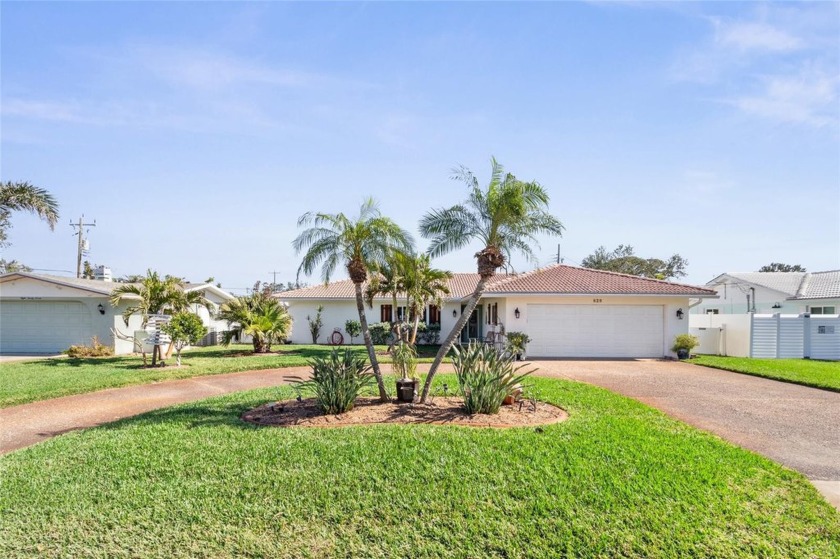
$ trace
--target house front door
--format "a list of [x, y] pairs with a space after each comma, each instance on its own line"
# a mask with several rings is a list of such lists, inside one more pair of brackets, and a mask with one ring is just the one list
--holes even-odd
[[[473, 312], [461, 334], [461, 343], [466, 344], [471, 340], [482, 340], [482, 305], [478, 305]], [[461, 312], [463, 313], [467, 305], [461, 305]]]

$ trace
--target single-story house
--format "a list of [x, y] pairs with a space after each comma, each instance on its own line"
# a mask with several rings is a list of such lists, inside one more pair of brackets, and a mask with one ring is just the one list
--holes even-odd
[[705, 287], [715, 290], [719, 296], [717, 300], [703, 301], [692, 309], [692, 314], [742, 314], [750, 312], [761, 314], [781, 313], [786, 314], [837, 314], [840, 310], [840, 270], [816, 272], [765, 272], [725, 273], [718, 276], [707, 283]]
[[[718, 293], [706, 288], [560, 264], [520, 274], [500, 274], [492, 278], [461, 337], [461, 342], [485, 339], [488, 332], [524, 332], [532, 339], [527, 348], [528, 356], [536, 358], [568, 357], [655, 358], [674, 355], [670, 349], [676, 335], [688, 332], [689, 299], [715, 297]], [[295, 343], [312, 343], [306, 317], [314, 317], [319, 306], [323, 306], [322, 344], [336, 328], [343, 332], [346, 320], [358, 320], [353, 283], [346, 280], [276, 294], [287, 307], [294, 321], [291, 341]], [[430, 305], [424, 313], [429, 323], [440, 324], [442, 339], [450, 332], [464, 309], [479, 279], [478, 274], [458, 273], [449, 281], [450, 293], [439, 309]], [[369, 323], [388, 321], [396, 314], [401, 317], [402, 309], [393, 309], [390, 297], [375, 298], [372, 308], [366, 305], [366, 318]]]
[[[101, 343], [112, 346], [116, 354], [125, 354], [134, 352], [133, 339], [135, 332], [142, 329], [140, 315], [133, 315], [126, 326], [121, 314], [129, 305], [126, 301], [115, 307], [111, 306], [109, 298], [113, 289], [121, 284], [106, 280], [81, 279], [21, 272], [0, 275], [0, 353], [45, 354], [62, 352], [72, 345], [89, 345], [95, 335]], [[211, 284], [186, 284], [187, 291], [203, 291], [206, 298], [216, 305], [235, 299], [231, 294]], [[203, 307], [198, 307], [195, 311], [203, 320], [209, 330], [227, 330], [227, 323], [216, 319]], [[114, 331], [129, 338], [126, 340], [114, 335]]]

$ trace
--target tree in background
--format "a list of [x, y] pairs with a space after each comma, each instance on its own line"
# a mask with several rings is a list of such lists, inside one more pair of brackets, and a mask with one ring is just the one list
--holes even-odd
[[8, 230], [12, 227], [10, 220], [12, 212], [21, 211], [27, 211], [35, 214], [48, 223], [52, 231], [59, 218], [58, 203], [50, 193], [27, 182], [15, 182], [7, 181], [0, 184], [0, 247], [10, 245], [7, 241]]
[[368, 271], [384, 261], [395, 251], [410, 252], [412, 245], [411, 236], [390, 219], [382, 216], [378, 206], [371, 197], [363, 202], [357, 219], [350, 219], [342, 213], [330, 214], [309, 212], [300, 217], [297, 226], [308, 226], [293, 242], [293, 247], [298, 254], [305, 251], [298, 273], [310, 274], [320, 267], [323, 281], [327, 284], [339, 263], [344, 265], [354, 286], [357, 306], [362, 333], [379, 390], [380, 399], [385, 402], [389, 400], [371, 338], [365, 314], [362, 287], [368, 276]]
[[581, 265], [586, 268], [608, 271], [656, 279], [665, 280], [682, 277], [686, 275], [685, 269], [689, 262], [678, 254], [674, 254], [667, 260], [652, 258], [645, 259], [635, 255], [633, 247], [629, 245], [619, 245], [616, 249], [610, 252], [602, 245], [593, 253], [582, 260]]
[[800, 265], [792, 265], [780, 263], [773, 262], [773, 263], [761, 267], [758, 271], [761, 272], [806, 272], [807, 270]]
[[548, 212], [549, 194], [537, 181], [527, 182], [518, 180], [514, 175], [505, 172], [501, 164], [492, 158], [491, 180], [486, 188], [481, 188], [475, 176], [463, 166], [455, 170], [452, 178], [465, 183], [469, 192], [467, 201], [449, 208], [432, 210], [421, 219], [420, 232], [426, 238], [432, 238], [427, 253], [433, 258], [468, 246], [470, 242], [479, 241], [483, 247], [475, 256], [480, 278], [465, 308], [456, 324], [441, 346], [427, 376], [420, 402], [425, 402], [437, 369], [461, 332], [475, 309], [489, 279], [495, 275], [496, 270], [504, 265], [512, 252], [520, 252], [532, 261], [536, 260], [533, 249], [539, 246], [536, 235], [541, 234], [561, 235], [563, 228], [562, 223]]
[[251, 336], [254, 353], [265, 353], [271, 351], [271, 346], [275, 343], [282, 342], [288, 337], [292, 323], [292, 319], [283, 305], [275, 298], [262, 292], [255, 292], [249, 295], [239, 297], [222, 305], [218, 314], [218, 319], [228, 321], [229, 330], [225, 332], [223, 339], [224, 345], [228, 345], [236, 338], [246, 335]]
[[33, 271], [33, 269], [15, 260], [10, 260], [0, 259], [0, 274], [3, 274], [17, 272], [29, 272]]
[[361, 325], [359, 321], [355, 320], [347, 320], [345, 323], [345, 330], [351, 338], [351, 346], [354, 342], [354, 337], [361, 335]]
[[192, 313], [186, 312], [181, 312], [175, 314], [167, 324], [161, 329], [169, 335], [176, 351], [176, 358], [177, 366], [181, 367], [181, 353], [182, 349], [189, 345], [194, 345], [200, 341], [207, 333], [207, 329], [200, 317]]

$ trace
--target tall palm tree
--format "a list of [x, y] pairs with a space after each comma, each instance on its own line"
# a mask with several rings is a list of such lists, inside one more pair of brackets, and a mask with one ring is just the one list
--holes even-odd
[[10, 226], [10, 214], [15, 211], [28, 211], [37, 215], [48, 223], [49, 227], [53, 229], [59, 217], [58, 204], [54, 197], [47, 190], [36, 187], [28, 182], [17, 182], [7, 181], [0, 184], [0, 246], [6, 246], [7, 232]]
[[548, 192], [538, 183], [521, 181], [508, 172], [493, 157], [491, 179], [486, 188], [482, 189], [474, 175], [463, 166], [455, 170], [452, 178], [465, 183], [469, 191], [467, 201], [449, 208], [431, 210], [420, 220], [421, 235], [431, 240], [427, 253], [433, 257], [466, 247], [470, 242], [478, 241], [484, 246], [476, 255], [479, 280], [460, 318], [441, 346], [427, 376], [420, 402], [426, 401], [436, 371], [469, 319], [483, 293], [487, 283], [506, 262], [514, 251], [523, 254], [532, 261], [536, 259], [532, 247], [539, 247], [536, 235], [543, 233], [561, 235], [564, 226], [547, 211], [549, 200]]
[[343, 262], [354, 285], [358, 312], [364, 340], [379, 389], [380, 400], [389, 401], [376, 356], [365, 314], [362, 286], [368, 276], [368, 271], [386, 260], [393, 251], [409, 251], [413, 243], [411, 236], [390, 219], [382, 216], [377, 203], [370, 197], [363, 202], [358, 217], [353, 221], [342, 213], [332, 214], [308, 212], [299, 218], [297, 226], [308, 226], [293, 242], [293, 247], [297, 253], [306, 251], [298, 271], [298, 278], [301, 273], [310, 274], [320, 266], [322, 279], [327, 283], [338, 265]]
[[251, 336], [255, 354], [269, 352], [272, 344], [287, 337], [292, 320], [285, 308], [277, 299], [263, 292], [256, 292], [250, 295], [239, 297], [222, 305], [217, 318], [228, 321], [230, 328], [225, 334], [223, 340], [224, 345], [229, 345], [236, 335], [246, 334]]
[[[121, 284], [111, 292], [110, 301], [112, 306], [116, 306], [125, 300], [130, 303], [121, 315], [127, 327], [131, 315], [140, 314], [142, 318], [142, 326], [145, 327], [148, 323], [150, 315], [159, 314], [166, 312], [175, 313], [188, 311], [192, 305], [200, 305], [212, 312], [214, 308], [213, 303], [206, 299], [202, 291], [186, 291], [183, 279], [167, 275], [162, 280], [156, 271], [147, 270], [147, 274], [140, 282], [132, 284]], [[155, 345], [152, 357], [152, 365], [156, 365], [156, 359], [160, 352], [160, 345]]]
[[413, 318], [411, 336], [408, 341], [412, 345], [416, 344], [417, 332], [421, 315], [427, 304], [435, 304], [440, 308], [442, 297], [450, 293], [448, 283], [454, 274], [450, 272], [431, 267], [431, 260], [429, 256], [424, 254], [409, 257], [405, 262], [407, 266], [404, 275], [403, 286], [406, 295], [408, 316]]

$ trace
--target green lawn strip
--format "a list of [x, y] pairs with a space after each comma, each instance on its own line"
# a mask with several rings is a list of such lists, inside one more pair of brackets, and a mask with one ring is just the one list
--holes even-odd
[[700, 355], [691, 359], [689, 363], [720, 369], [778, 380], [840, 392], [840, 362], [819, 361], [800, 359], [762, 359]]
[[[592, 386], [537, 377], [530, 382], [541, 397], [570, 411], [568, 421], [543, 427], [500, 430], [431, 425], [354, 427], [333, 429], [288, 429], [256, 427], [238, 420], [243, 410], [294, 394], [289, 386], [239, 393], [157, 411], [87, 431], [70, 433], [0, 458], [0, 557], [613, 557], [840, 557], [840, 516], [801, 475], [674, 420], [639, 403]], [[443, 374], [437, 383], [456, 384], [452, 376]]]
[[[233, 345], [227, 348], [218, 346], [188, 350], [182, 353], [183, 367], [151, 368], [143, 367], [142, 358], [137, 356], [77, 359], [62, 358], [11, 363], [3, 363], [0, 378], [0, 408], [35, 401], [110, 388], [160, 381], [251, 370], [301, 366], [306, 366], [312, 357], [330, 352], [333, 348], [329, 346], [311, 345], [287, 345], [278, 347], [279, 352], [266, 355], [253, 355], [251, 345]], [[419, 346], [419, 362], [431, 363], [439, 346]], [[368, 356], [363, 345], [348, 346], [360, 355]], [[390, 363], [390, 357], [386, 355], [378, 355], [379, 362]], [[377, 353], [386, 352], [386, 346], [377, 346]], [[175, 364], [174, 355], [167, 363]]]

